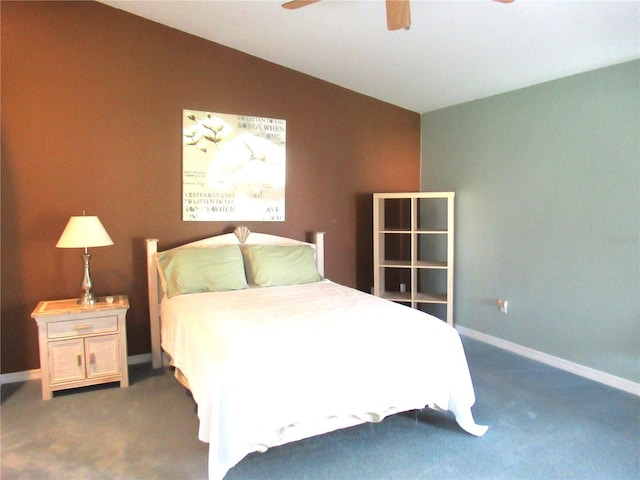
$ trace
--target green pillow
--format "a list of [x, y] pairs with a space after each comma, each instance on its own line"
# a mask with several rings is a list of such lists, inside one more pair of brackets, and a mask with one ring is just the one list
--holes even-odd
[[158, 253], [158, 262], [166, 283], [165, 292], [169, 298], [181, 294], [235, 290], [247, 288], [242, 253], [238, 245], [228, 245], [228, 246], [194, 248], [181, 248]]
[[247, 275], [255, 285], [263, 287], [285, 285], [292, 285], [316, 282], [322, 280], [322, 276], [318, 272], [315, 257], [315, 251], [310, 245], [244, 245], [243, 250]]

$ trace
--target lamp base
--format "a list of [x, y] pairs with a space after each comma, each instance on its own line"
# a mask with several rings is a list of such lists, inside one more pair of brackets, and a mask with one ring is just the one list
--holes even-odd
[[78, 299], [77, 304], [86, 306], [95, 304], [97, 301], [93, 294], [91, 290], [93, 285], [90, 276], [90, 260], [91, 256], [88, 252], [86, 246], [83, 256], [82, 254], [84, 269], [84, 274], [82, 284], [82, 289], [84, 290], [84, 294]]
[[96, 298], [91, 291], [88, 291], [76, 301], [78, 305], [83, 305], [87, 306], [89, 305], [93, 305], [98, 302]]

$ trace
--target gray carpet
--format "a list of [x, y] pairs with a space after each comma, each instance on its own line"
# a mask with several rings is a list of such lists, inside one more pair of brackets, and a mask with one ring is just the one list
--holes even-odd
[[[276, 448], [265, 453], [250, 455], [228, 473], [225, 480], [261, 479], [640, 479], [640, 398], [552, 368], [469, 339], [464, 341], [478, 399], [473, 411], [477, 421], [492, 426], [482, 439], [463, 433], [450, 415], [425, 410], [393, 416], [378, 424], [358, 426]], [[197, 419], [193, 402], [168, 371], [154, 371], [147, 365], [130, 366], [131, 386], [125, 390], [112, 385], [55, 393], [52, 401], [42, 402], [39, 381], [3, 385], [1, 413], [1, 478], [12, 479], [206, 479], [207, 445], [197, 441]]]

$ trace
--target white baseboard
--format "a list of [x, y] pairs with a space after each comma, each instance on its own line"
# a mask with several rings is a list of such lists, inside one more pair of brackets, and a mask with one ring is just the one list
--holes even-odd
[[589, 379], [632, 394], [640, 396], [640, 383], [635, 382], [588, 367], [517, 344], [480, 332], [456, 324], [456, 328], [460, 334], [468, 337], [537, 361], [554, 367]]
[[36, 369], [32, 370], [18, 372], [14, 372], [0, 375], [0, 384], [4, 385], [4, 384], [20, 382], [32, 380], [39, 380], [41, 377], [41, 373], [40, 369]]
[[152, 359], [151, 353], [147, 353], [149, 354], [142, 354], [133, 356], [129, 356], [127, 361], [128, 365], [133, 365], [147, 363], [151, 363]]
[[[14, 372], [0, 375], [0, 384], [4, 384], [20, 382], [32, 380], [39, 380], [41, 377], [41, 370], [38, 369], [18, 372]], [[151, 363], [151, 353], [131, 356], [127, 358], [128, 365], [132, 365], [146, 363]]]
[[[455, 325], [460, 334], [468, 337], [534, 360], [615, 388], [632, 394], [640, 396], [640, 383], [638, 383], [560, 358], [489, 335], [460, 325]], [[40, 369], [9, 373], [0, 375], [0, 384], [19, 382], [40, 379], [41, 375]], [[128, 365], [132, 365], [144, 363], [151, 363], [151, 354], [128, 356]]]

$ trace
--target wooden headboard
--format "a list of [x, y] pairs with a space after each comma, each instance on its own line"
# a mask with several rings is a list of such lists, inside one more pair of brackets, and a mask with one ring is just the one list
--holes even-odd
[[[284, 237], [260, 233], [252, 233], [247, 227], [241, 226], [235, 229], [233, 233], [224, 234], [207, 238], [181, 245], [174, 248], [204, 248], [213, 246], [250, 244], [255, 245], [309, 245], [316, 249], [316, 261], [319, 273], [324, 277], [324, 232], [317, 232], [314, 236], [314, 244]], [[160, 368], [162, 364], [160, 302], [163, 295], [156, 262], [156, 256], [158, 252], [158, 239], [146, 239], [147, 270], [152, 357], [153, 368]]]

